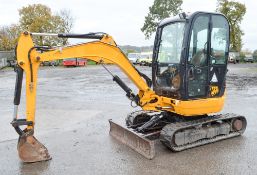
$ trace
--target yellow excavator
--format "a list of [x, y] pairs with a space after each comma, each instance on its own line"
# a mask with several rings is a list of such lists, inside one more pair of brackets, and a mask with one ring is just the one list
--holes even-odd
[[[110, 135], [127, 145], [147, 158], [152, 159], [155, 155], [155, 140], [159, 139], [165, 146], [176, 152], [240, 135], [245, 131], [247, 122], [244, 116], [233, 114], [214, 114], [222, 110], [225, 98], [227, 65], [228, 61], [230, 28], [228, 21], [224, 15], [218, 13], [197, 12], [190, 14], [181, 13], [176, 17], [162, 20], [158, 26], [154, 43], [152, 63], [152, 79], [136, 69], [117, 45], [111, 36], [105, 33], [69, 34], [56, 34], [23, 32], [19, 38], [16, 50], [17, 64], [16, 69], [16, 78], [13, 121], [11, 123], [19, 135], [18, 148], [19, 157], [24, 162], [35, 162], [52, 159], [46, 147], [37, 140], [34, 136], [36, 100], [36, 94], [38, 71], [41, 62], [75, 57], [94, 61], [102, 65], [125, 92], [132, 105], [141, 107], [143, 110], [131, 112], [126, 118], [124, 125], [119, 125], [110, 119]], [[63, 38], [93, 39], [94, 40], [80, 44], [60, 47], [40, 46], [33, 45], [33, 36], [48, 36]], [[118, 76], [113, 74], [104, 64], [110, 62], [118, 66], [138, 88], [138, 92], [134, 93]], [[23, 75], [24, 71], [26, 75], [26, 119], [18, 118], [18, 107], [20, 103]], [[21, 129], [22, 125], [26, 125], [26, 129]]]

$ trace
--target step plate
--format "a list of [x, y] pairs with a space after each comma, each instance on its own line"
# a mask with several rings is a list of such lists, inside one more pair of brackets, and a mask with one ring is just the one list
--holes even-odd
[[120, 125], [119, 125], [111, 120], [109, 120], [110, 126], [110, 130], [109, 134], [116, 139], [122, 143], [128, 146], [132, 149], [134, 150], [148, 159], [153, 159], [155, 155], [155, 141], [151, 140], [150, 140], [139, 134], [130, 129], [127, 128]]

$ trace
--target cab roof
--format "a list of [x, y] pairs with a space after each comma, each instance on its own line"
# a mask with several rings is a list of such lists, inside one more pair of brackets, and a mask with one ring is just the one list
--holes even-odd
[[[173, 17], [166, 18], [161, 21], [160, 22], [158, 26], [160, 27], [173, 22], [186, 22], [184, 21], [189, 20], [191, 19], [198, 14], [202, 13], [205, 14], [216, 14], [224, 16], [224, 15], [220, 13], [212, 12], [196, 11], [198, 12], [190, 13], [184, 13], [186, 12], [180, 13], [180, 14]], [[181, 17], [184, 15], [185, 15], [185, 18]]]

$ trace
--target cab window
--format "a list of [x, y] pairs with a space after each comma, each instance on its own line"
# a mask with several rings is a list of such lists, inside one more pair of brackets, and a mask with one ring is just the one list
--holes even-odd
[[161, 40], [158, 57], [158, 62], [161, 63], [179, 63], [180, 61], [182, 46], [183, 39], [184, 33], [184, 26], [185, 26], [184, 22], [175, 22], [177, 23], [172, 23], [163, 27], [162, 32]]
[[207, 53], [206, 55], [207, 50], [208, 32], [208, 27], [209, 17], [207, 16], [199, 16], [195, 21], [191, 36], [190, 42], [189, 55], [188, 60], [189, 64], [199, 67], [208, 65], [207, 64]]
[[211, 38], [211, 64], [225, 64], [227, 59], [226, 60], [226, 55], [228, 55], [228, 46], [229, 36], [228, 25], [227, 21], [223, 16], [217, 15], [213, 15], [212, 17], [213, 29], [212, 27]]

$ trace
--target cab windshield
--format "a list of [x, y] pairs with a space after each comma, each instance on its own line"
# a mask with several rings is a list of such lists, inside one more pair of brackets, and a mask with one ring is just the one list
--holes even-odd
[[177, 23], [172, 23], [167, 25], [163, 27], [161, 36], [161, 40], [159, 48], [158, 58], [158, 62], [161, 63], [169, 63], [167, 64], [174, 63], [179, 63], [181, 55], [183, 38], [184, 34], [184, 29], [185, 23], [183, 22], [175, 22]]

